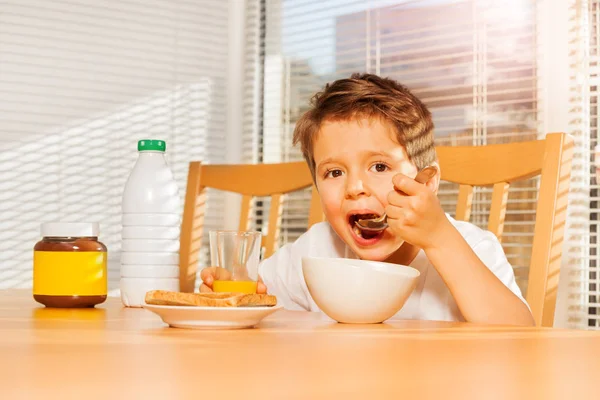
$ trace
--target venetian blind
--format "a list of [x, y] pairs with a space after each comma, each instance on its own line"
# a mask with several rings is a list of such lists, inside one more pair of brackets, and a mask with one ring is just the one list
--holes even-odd
[[573, 164], [574, 179], [571, 185], [571, 196], [573, 200], [569, 213], [574, 222], [569, 239], [571, 256], [569, 265], [568, 310], [568, 325], [572, 327], [596, 329], [600, 328], [600, 275], [599, 256], [600, 244], [598, 240], [599, 228], [600, 202], [598, 164], [600, 160], [598, 130], [599, 109], [598, 104], [598, 90], [600, 71], [600, 0], [570, 0], [569, 5], [570, 87], [569, 106], [571, 121], [571, 133], [576, 139], [576, 148]]
[[265, 31], [265, 0], [246, 0], [244, 35], [245, 39], [244, 48], [244, 81], [242, 150], [242, 158], [244, 163], [257, 163], [262, 161], [262, 145], [263, 103], [263, 98]]
[[[114, 288], [119, 278], [120, 240], [120, 206], [123, 187], [137, 156], [136, 143], [141, 138], [165, 139], [167, 143], [167, 158], [177, 180], [183, 202], [189, 160], [225, 162], [225, 119], [222, 110], [226, 108], [225, 81], [226, 77], [229, 3], [216, 0], [195, 1], [173, 0], [111, 0], [99, 2], [84, 0], [5, 0], [0, 11], [0, 288], [31, 286], [32, 248], [39, 238], [39, 224], [46, 221], [87, 221], [100, 223], [102, 240], [109, 249], [109, 287]], [[222, 200], [209, 195], [207, 226], [219, 224], [223, 218]]]
[[581, 10], [583, 16], [587, 14], [587, 21], [586, 31], [589, 35], [584, 43], [589, 47], [586, 57], [586, 89], [584, 98], [587, 104], [582, 110], [588, 113], [584, 119], [589, 125], [586, 135], [581, 135], [582, 143], [588, 147], [584, 149], [586, 158], [584, 162], [589, 174], [585, 176], [587, 184], [589, 181], [589, 235], [583, 235], [589, 238], [589, 252], [588, 250], [589, 268], [587, 272], [584, 264], [582, 279], [579, 283], [584, 287], [575, 286], [573, 291], [575, 295], [584, 294], [584, 311], [587, 317], [587, 327], [591, 328], [600, 329], [600, 244], [599, 238], [600, 194], [599, 190], [600, 174], [600, 158], [598, 158], [600, 146], [598, 128], [600, 110], [599, 106], [600, 62], [600, 0], [592, 0], [588, 2], [579, 1], [580, 6], [587, 6], [587, 10]]
[[[327, 82], [348, 76], [354, 72], [370, 72], [394, 78], [407, 86], [426, 103], [433, 113], [437, 145], [479, 145], [535, 139], [539, 137], [540, 106], [536, 37], [537, 21], [536, 2], [532, 0], [510, 0], [506, 1], [470, 0], [371, 1], [267, 0], [265, 63], [264, 108], [263, 150], [265, 161], [289, 161], [302, 159], [299, 150], [290, 145], [295, 122], [307, 108], [309, 98]], [[515, 270], [520, 287], [525, 290], [534, 227], [537, 181], [531, 180], [512, 187], [509, 196], [503, 246]], [[288, 196], [282, 220], [281, 243], [294, 240], [306, 229], [309, 194], [302, 193]], [[486, 227], [491, 198], [491, 188], [482, 188], [475, 191], [472, 223]], [[458, 187], [443, 183], [440, 194], [443, 205], [449, 213], [454, 214]]]
[[[265, 53], [266, 7], [265, 0], [246, 0], [244, 34], [245, 39], [244, 48], [243, 112], [242, 153], [242, 163], [263, 163], [263, 115], [264, 111], [263, 88], [265, 77], [264, 73]], [[268, 208], [269, 198], [253, 198], [249, 215], [251, 216], [250, 229], [268, 232], [265, 217]]]

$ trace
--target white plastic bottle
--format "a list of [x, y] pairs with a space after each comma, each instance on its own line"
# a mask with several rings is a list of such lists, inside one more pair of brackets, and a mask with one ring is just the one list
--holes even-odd
[[164, 157], [166, 143], [161, 140], [139, 140], [138, 145], [138, 158], [125, 186], [122, 201], [122, 243], [120, 288], [123, 305], [130, 307], [139, 307], [143, 305], [146, 292], [152, 290], [179, 291], [179, 270], [180, 200], [177, 185]]

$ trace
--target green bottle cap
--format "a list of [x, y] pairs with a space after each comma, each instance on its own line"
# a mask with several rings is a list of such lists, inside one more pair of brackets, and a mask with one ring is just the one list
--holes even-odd
[[146, 139], [138, 141], [138, 151], [158, 151], [165, 152], [166, 148], [166, 144], [165, 141], [161, 140], [149, 140]]

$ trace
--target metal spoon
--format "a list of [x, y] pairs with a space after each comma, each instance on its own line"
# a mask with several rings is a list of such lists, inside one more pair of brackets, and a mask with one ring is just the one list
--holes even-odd
[[[387, 221], [387, 215], [384, 213], [383, 215], [377, 218], [367, 219], [360, 219], [355, 221], [355, 225], [361, 229], [365, 231], [377, 232], [385, 230], [388, 226]], [[438, 171], [437, 167], [433, 166], [427, 166], [420, 170], [414, 179], [419, 183], [424, 184], [430, 179], [435, 176]]]

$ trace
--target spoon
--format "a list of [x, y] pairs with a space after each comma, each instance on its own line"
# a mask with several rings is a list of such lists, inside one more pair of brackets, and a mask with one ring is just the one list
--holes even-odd
[[[355, 222], [355, 225], [361, 229], [366, 231], [377, 232], [385, 230], [388, 226], [387, 221], [387, 215], [384, 213], [383, 215], [377, 218], [365, 219], [360, 219]], [[420, 170], [414, 179], [419, 183], [424, 184], [430, 179], [435, 176], [438, 171], [437, 167], [433, 166], [427, 166]]]

